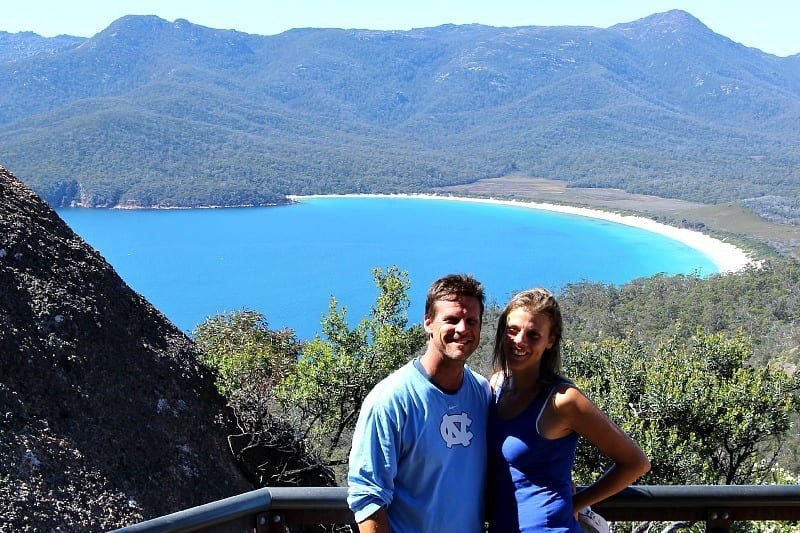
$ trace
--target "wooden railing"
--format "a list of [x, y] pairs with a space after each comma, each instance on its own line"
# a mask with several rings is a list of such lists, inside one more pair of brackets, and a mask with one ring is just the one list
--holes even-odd
[[[705, 522], [707, 532], [720, 533], [729, 531], [733, 521], [769, 521], [800, 522], [800, 485], [720, 486], [691, 485], [687, 486], [634, 486], [592, 507], [609, 521], [641, 522], [654, 521], [672, 521]], [[127, 533], [142, 532], [154, 533], [203, 532], [252, 532], [263, 533], [284, 532], [289, 527], [316, 524], [353, 524], [353, 516], [346, 504], [346, 487], [277, 487], [258, 489], [250, 492], [128, 526], [116, 531]]]

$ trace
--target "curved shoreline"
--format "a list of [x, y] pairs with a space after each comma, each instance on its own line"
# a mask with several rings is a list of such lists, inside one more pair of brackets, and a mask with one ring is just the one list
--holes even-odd
[[675, 227], [649, 219], [643, 216], [624, 215], [604, 210], [528, 201], [448, 196], [425, 194], [334, 194], [328, 195], [287, 196], [290, 200], [300, 201], [304, 198], [345, 197], [406, 198], [457, 201], [515, 206], [587, 217], [625, 225], [659, 234], [682, 243], [706, 255], [715, 265], [720, 273], [737, 272], [757, 262], [741, 248], [698, 231]]

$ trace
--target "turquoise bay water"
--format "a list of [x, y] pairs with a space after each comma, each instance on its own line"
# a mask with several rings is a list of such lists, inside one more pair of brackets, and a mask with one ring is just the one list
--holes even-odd
[[410, 320], [421, 321], [426, 288], [431, 281], [449, 272], [470, 272], [484, 284], [489, 298], [502, 306], [515, 290], [541, 285], [557, 291], [567, 283], [584, 280], [619, 283], [658, 273], [710, 275], [718, 270], [708, 257], [684, 244], [644, 230], [595, 219], [499, 204], [408, 198], [333, 197], [303, 199], [299, 204], [278, 207], [177, 210], [109, 210], [61, 209], [57, 213], [90, 244], [98, 249], [126, 282], [187, 333], [212, 314], [246, 308], [262, 312], [272, 328], [293, 327], [299, 338], [310, 339], [319, 329], [331, 295], [347, 308], [352, 323], [367, 313], [377, 294], [370, 270], [395, 265], [408, 271], [412, 282]]

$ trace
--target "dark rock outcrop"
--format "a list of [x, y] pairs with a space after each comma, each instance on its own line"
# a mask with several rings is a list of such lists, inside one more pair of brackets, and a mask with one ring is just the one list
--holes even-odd
[[198, 363], [196, 345], [121, 279], [101, 255], [74, 233], [44, 201], [0, 166], [0, 502], [0, 531], [106, 530], [244, 492], [253, 488], [243, 477], [226, 445], [231, 418], [210, 377]]

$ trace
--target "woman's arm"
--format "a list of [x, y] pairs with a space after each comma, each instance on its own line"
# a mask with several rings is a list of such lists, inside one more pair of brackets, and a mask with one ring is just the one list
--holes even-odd
[[583, 394], [577, 388], [569, 386], [557, 391], [553, 399], [554, 410], [564, 430], [574, 431], [598, 448], [600, 452], [610, 458], [615, 463], [597, 481], [574, 495], [573, 502], [576, 511], [612, 496], [630, 485], [650, 469], [650, 462], [640, 447]]

